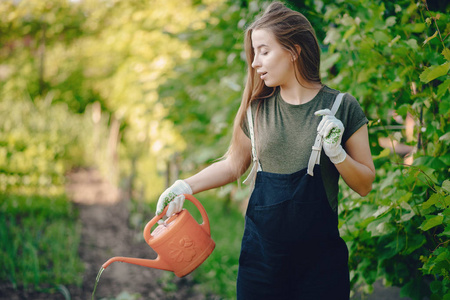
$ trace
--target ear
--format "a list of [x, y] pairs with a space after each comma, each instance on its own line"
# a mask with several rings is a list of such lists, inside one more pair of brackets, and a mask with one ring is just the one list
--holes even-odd
[[295, 46], [295, 53], [292, 53], [291, 61], [295, 61], [300, 55], [301, 51], [301, 47], [297, 44]]

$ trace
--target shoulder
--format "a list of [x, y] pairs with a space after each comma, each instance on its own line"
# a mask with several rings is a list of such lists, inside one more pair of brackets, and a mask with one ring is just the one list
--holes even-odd
[[334, 102], [339, 93], [344, 93], [343, 102], [341, 103], [347, 106], [352, 106], [357, 105], [355, 106], [360, 106], [358, 101], [354, 96], [349, 93], [335, 89], [329, 87], [325, 85], [322, 91], [324, 99], [329, 101]]
[[362, 112], [362, 109], [357, 99], [352, 95], [351, 94], [344, 91], [340, 91], [329, 87], [328, 86], [324, 86], [323, 93], [324, 102], [328, 103], [331, 105], [333, 104], [335, 100], [339, 93], [344, 93], [344, 97], [343, 98], [339, 109], [337, 113], [337, 116], [341, 114], [347, 114], [356, 110], [358, 110]]

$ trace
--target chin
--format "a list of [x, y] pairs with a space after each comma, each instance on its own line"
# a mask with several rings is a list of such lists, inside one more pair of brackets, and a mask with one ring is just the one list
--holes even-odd
[[264, 81], [264, 84], [268, 87], [276, 87], [279, 85], [272, 82], [268, 81]]

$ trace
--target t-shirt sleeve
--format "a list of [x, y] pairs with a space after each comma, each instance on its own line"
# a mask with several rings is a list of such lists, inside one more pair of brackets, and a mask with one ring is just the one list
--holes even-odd
[[241, 124], [241, 128], [245, 134], [246, 136], [250, 138], [249, 127], [248, 123], [247, 112], [245, 112], [245, 115], [243, 120]]
[[349, 94], [346, 94], [344, 97], [340, 107], [336, 115], [337, 118], [341, 120], [344, 125], [344, 132], [342, 140], [342, 145], [359, 129], [364, 125], [368, 123], [368, 120], [363, 111], [359, 103], [356, 98]]

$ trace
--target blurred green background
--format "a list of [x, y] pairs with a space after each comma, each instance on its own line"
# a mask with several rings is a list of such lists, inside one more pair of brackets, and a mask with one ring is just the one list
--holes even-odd
[[[243, 33], [247, 25], [268, 5], [269, 1], [177, 0], [6, 0], [0, 2], [0, 263], [0, 282], [12, 284], [14, 288], [32, 290], [61, 285], [81, 285], [83, 269], [77, 250], [81, 237], [77, 211], [66, 195], [65, 186], [68, 173], [79, 168], [99, 169], [108, 182], [124, 190], [141, 214], [151, 214], [161, 192], [177, 178], [191, 175], [224, 154], [229, 144], [234, 116], [238, 109], [246, 73], [243, 49]], [[370, 144], [378, 173], [373, 191], [362, 199], [341, 183], [340, 230], [349, 247], [352, 286], [361, 286], [369, 294], [376, 279], [383, 279], [384, 284], [401, 287], [401, 295], [417, 299], [450, 299], [450, 175], [450, 49], [450, 6], [445, 1], [379, 0], [307, 0], [286, 2], [290, 7], [303, 13], [315, 27], [322, 52], [321, 75], [326, 85], [356, 96], [369, 119]], [[227, 299], [234, 297], [237, 262], [243, 225], [242, 215], [249, 190], [235, 183], [207, 194], [210, 219], [219, 220], [213, 229], [218, 246], [213, 255], [194, 276], [205, 288]]]

